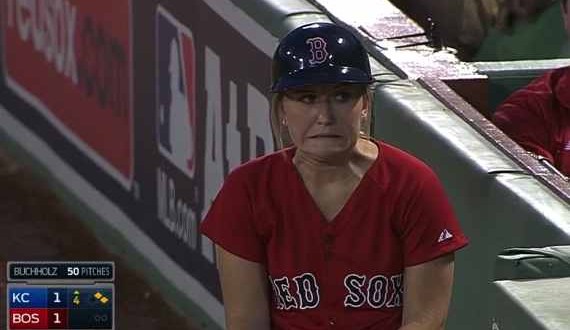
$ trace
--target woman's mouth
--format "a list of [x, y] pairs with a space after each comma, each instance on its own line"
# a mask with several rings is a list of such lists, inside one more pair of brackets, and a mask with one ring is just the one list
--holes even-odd
[[309, 137], [312, 138], [338, 138], [342, 137], [340, 135], [332, 134], [319, 134]]

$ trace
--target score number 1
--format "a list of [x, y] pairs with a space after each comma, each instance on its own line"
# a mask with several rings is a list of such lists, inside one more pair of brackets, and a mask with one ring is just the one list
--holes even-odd
[[52, 302], [55, 303], [59, 303], [63, 302], [61, 301], [59, 296], [59, 292], [53, 292], [53, 293], [55, 297], [54, 301]]
[[57, 324], [61, 324], [62, 322], [60, 320], [59, 316], [59, 312], [54, 312], [53, 314], [55, 318], [54, 322], [52, 323]]
[[[54, 296], [54, 300], [53, 301], [54, 304], [61, 304], [62, 302], [60, 298], [60, 292], [54, 291], [56, 292], [52, 292]], [[54, 316], [54, 320], [53, 323], [56, 324], [62, 324], [62, 321], [61, 323], [59, 312], [54, 312], [52, 315]], [[69, 268], [68, 269], [69, 271]]]

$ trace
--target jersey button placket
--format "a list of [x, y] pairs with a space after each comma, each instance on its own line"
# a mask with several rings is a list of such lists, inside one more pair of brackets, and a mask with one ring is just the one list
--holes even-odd
[[329, 321], [328, 323], [329, 327], [335, 327], [336, 323], [336, 320], [335, 319], [331, 317], [330, 319], [329, 317]]
[[323, 236], [324, 250], [324, 255], [325, 261], [329, 261], [332, 255], [332, 249], [334, 242], [334, 235], [331, 233], [325, 233], [324, 238]]

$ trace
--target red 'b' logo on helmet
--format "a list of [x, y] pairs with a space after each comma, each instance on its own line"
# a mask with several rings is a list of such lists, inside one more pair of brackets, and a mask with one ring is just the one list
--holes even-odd
[[319, 37], [312, 38], [306, 39], [306, 43], [310, 45], [311, 59], [310, 57], [309, 62], [311, 65], [324, 63], [329, 55], [326, 49], [327, 44], [323, 38]]

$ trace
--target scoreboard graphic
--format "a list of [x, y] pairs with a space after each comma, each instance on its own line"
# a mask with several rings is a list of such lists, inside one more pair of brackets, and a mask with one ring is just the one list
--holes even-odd
[[7, 302], [8, 330], [17, 329], [79, 329], [83, 330], [96, 329], [115, 330], [115, 294], [114, 285], [115, 271], [113, 262], [8, 262]]

